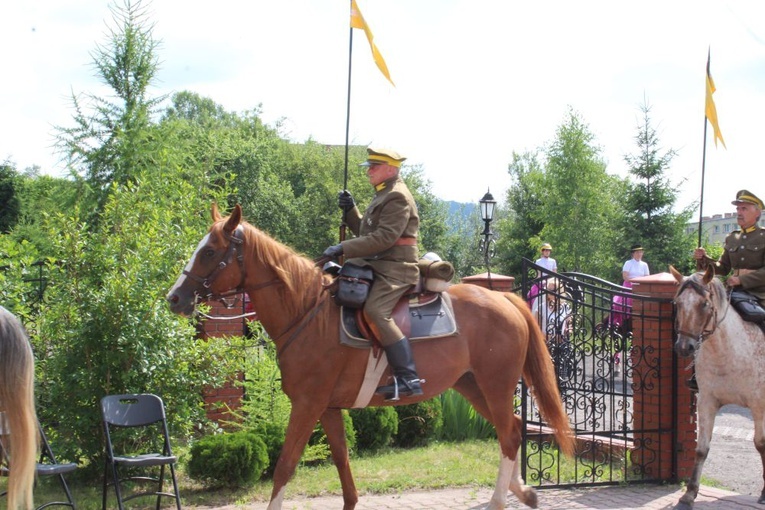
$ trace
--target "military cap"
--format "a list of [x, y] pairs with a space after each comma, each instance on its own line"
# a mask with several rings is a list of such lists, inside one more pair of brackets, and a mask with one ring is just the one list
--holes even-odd
[[407, 158], [394, 151], [389, 149], [376, 148], [368, 147], [367, 150], [368, 154], [367, 161], [359, 165], [369, 167], [378, 164], [387, 164], [399, 168], [405, 159]]
[[540, 248], [540, 252], [542, 250], [552, 250], [552, 246], [548, 243], [543, 243]]
[[633, 244], [630, 250], [631, 252], [640, 251], [644, 251], [644, 248], [639, 244], [635, 244], [634, 246]]
[[747, 190], [739, 190], [736, 195], [736, 199], [731, 203], [734, 205], [738, 205], [743, 203], [747, 203], [752, 204], [756, 206], [760, 209], [763, 209], [763, 202], [757, 197], [752, 193]]

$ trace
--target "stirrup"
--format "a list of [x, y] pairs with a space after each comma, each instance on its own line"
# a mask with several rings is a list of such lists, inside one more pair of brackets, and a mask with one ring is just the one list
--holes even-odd
[[[403, 391], [399, 391], [399, 378], [394, 375], [393, 378], [393, 384], [377, 388], [376, 393], [381, 394], [385, 393], [387, 395], [385, 399], [386, 402], [395, 402], [401, 400], [401, 393], [404, 393], [404, 397], [411, 396], [418, 396], [423, 394], [420, 385], [426, 381], [423, 379], [416, 378], [408, 380], [401, 378], [401, 383], [404, 387]], [[390, 393], [391, 389], [392, 385], [392, 394]], [[410, 384], [414, 384], [414, 386], [410, 386]]]

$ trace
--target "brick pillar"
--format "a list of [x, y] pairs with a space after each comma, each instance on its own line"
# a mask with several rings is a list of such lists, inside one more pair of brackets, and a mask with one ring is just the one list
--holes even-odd
[[473, 284], [494, 290], [504, 292], [511, 292], [514, 286], [515, 278], [511, 276], [507, 276], [499, 274], [490, 273], [483, 273], [481, 274], [465, 277], [461, 279], [461, 283], [468, 283]]
[[[676, 280], [668, 272], [632, 279], [634, 292], [654, 298], [659, 298], [663, 301], [633, 300], [634, 314], [645, 318], [641, 321], [635, 320], [633, 326], [633, 364], [634, 368], [633, 381], [640, 382], [634, 392], [634, 429], [647, 431], [635, 433], [636, 450], [633, 454], [633, 462], [643, 465], [647, 475], [669, 481], [675, 481], [689, 476], [692, 471], [696, 441], [696, 416], [690, 412], [692, 395], [683, 382], [687, 376], [684, 370], [690, 361], [678, 358], [675, 366], [673, 359], [673, 350], [675, 338], [673, 324], [673, 306], [671, 301], [677, 290]], [[641, 451], [640, 445], [646, 445], [655, 455], [647, 456], [647, 452]], [[676, 433], [676, 443], [672, 444], [672, 429]], [[679, 374], [678, 381], [674, 381], [672, 376], [675, 371]], [[638, 359], [642, 352], [645, 358]]]
[[[221, 387], [208, 387], [203, 390], [203, 396], [207, 418], [220, 424], [224, 421], [235, 421], [236, 419], [229, 410], [234, 411], [240, 408], [244, 394], [244, 387], [240, 384], [245, 376], [240, 373], [232, 381], [228, 381]], [[203, 322], [199, 337], [203, 339], [214, 337], [231, 336], [241, 336], [246, 333], [244, 320], [224, 320], [208, 319]], [[243, 307], [239, 306], [229, 309], [217, 301], [206, 302], [210, 307], [209, 315], [225, 317], [236, 316], [243, 313]]]

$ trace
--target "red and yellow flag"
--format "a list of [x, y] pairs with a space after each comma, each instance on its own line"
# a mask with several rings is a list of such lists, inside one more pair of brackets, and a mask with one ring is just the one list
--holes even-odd
[[719, 139], [723, 146], [727, 149], [719, 126], [716, 107], [712, 96], [716, 89], [710, 71], [710, 54], [708, 58], [706, 70], [706, 91], [705, 116], [712, 126], [714, 131], [714, 138], [715, 146], [717, 146], [717, 140]]
[[374, 42], [374, 37], [370, 28], [364, 19], [362, 14], [358, 7], [356, 0], [351, 0], [350, 25], [352, 28], [363, 29], [369, 42], [374, 60], [378, 68], [390, 83], [395, 86], [391, 78], [385, 61]]

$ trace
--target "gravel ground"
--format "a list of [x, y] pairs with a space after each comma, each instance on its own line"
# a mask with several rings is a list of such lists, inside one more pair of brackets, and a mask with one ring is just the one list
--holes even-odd
[[755, 496], [759, 496], [763, 488], [763, 467], [762, 462], [753, 442], [754, 432], [754, 427], [751, 413], [749, 409], [732, 405], [726, 405], [719, 411], [715, 421], [715, 427], [709, 453], [702, 474], [703, 479], [714, 480], [720, 483], [722, 487], [737, 493]]

